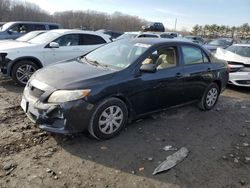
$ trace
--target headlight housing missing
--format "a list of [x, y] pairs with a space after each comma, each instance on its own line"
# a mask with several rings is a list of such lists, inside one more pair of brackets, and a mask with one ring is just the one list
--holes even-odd
[[88, 96], [91, 90], [89, 89], [85, 89], [83, 90], [60, 90], [53, 92], [50, 96], [48, 100], [49, 103], [61, 103], [77, 100]]
[[7, 56], [7, 53], [0, 53], [0, 62], [3, 62], [4, 61], [6, 56]]

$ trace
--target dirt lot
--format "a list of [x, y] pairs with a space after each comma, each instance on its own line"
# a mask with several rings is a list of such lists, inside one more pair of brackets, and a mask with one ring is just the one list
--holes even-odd
[[[52, 135], [37, 129], [26, 117], [19, 106], [23, 88], [15, 86], [13, 82], [0, 76], [0, 183], [0, 187], [110, 187], [184, 187], [209, 187], [213, 188], [226, 187], [250, 187], [250, 140], [250, 90], [235, 87], [231, 87], [223, 93], [215, 109], [208, 112], [199, 111], [194, 105], [171, 110], [128, 125], [121, 135], [113, 139], [102, 142], [94, 140], [85, 133], [72, 136]], [[166, 172], [153, 176], [152, 172], [166, 157], [175, 152], [161, 150], [165, 145], [171, 145], [178, 148], [185, 146], [190, 152], [187, 158], [175, 167]]]

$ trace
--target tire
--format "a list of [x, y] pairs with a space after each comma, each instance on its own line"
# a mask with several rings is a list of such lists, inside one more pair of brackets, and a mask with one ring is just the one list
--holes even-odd
[[211, 110], [216, 104], [218, 100], [220, 92], [218, 85], [215, 83], [213, 83], [209, 85], [204, 93], [202, 98], [199, 104], [199, 108], [202, 110], [206, 111], [207, 110]]
[[95, 138], [99, 140], [106, 140], [118, 135], [126, 125], [128, 117], [128, 111], [125, 103], [122, 101], [116, 98], [109, 98], [100, 103], [93, 114], [88, 128], [89, 133]]
[[35, 71], [39, 69], [39, 68], [34, 62], [26, 60], [24, 60], [15, 63], [11, 72], [11, 76], [14, 81], [18, 84], [22, 86], [25, 86], [31, 76]]

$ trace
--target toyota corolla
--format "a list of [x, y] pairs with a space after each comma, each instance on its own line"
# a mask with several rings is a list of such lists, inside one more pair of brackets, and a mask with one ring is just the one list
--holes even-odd
[[48, 131], [58, 133], [69, 134], [88, 130], [92, 136], [98, 139], [108, 139], [115, 136], [120, 133], [128, 121], [173, 107], [193, 103], [197, 103], [202, 110], [209, 110], [214, 107], [220, 94], [225, 88], [228, 81], [228, 70], [227, 63], [217, 60], [208, 52], [200, 46], [191, 42], [163, 39], [144, 38], [142, 39], [120, 40], [101, 47], [83, 57], [46, 67], [36, 72], [29, 81], [24, 90], [21, 105], [28, 117], [42, 129]]

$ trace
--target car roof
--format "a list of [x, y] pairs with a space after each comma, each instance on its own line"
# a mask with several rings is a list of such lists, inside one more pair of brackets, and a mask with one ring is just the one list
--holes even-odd
[[53, 30], [48, 31], [51, 32], [63, 34], [72, 33], [78, 33], [89, 34], [102, 35], [106, 35], [99, 32], [86, 30], [74, 29], [55, 29]]
[[51, 32], [61, 34], [61, 35], [66, 34], [90, 34], [100, 36], [106, 40], [106, 41], [110, 41], [110, 36], [106, 34], [100, 33], [102, 32], [90, 31], [86, 30], [70, 29], [56, 29], [48, 31], [48, 33]]
[[135, 39], [130, 39], [135, 42], [148, 44], [151, 45], [159, 45], [169, 43], [174, 43], [185, 44], [183, 43], [187, 44], [191, 44], [196, 46], [200, 46], [198, 45], [197, 45], [190, 41], [179, 39], [177, 39], [173, 38], [175, 39], [161, 38], [133, 38]]

